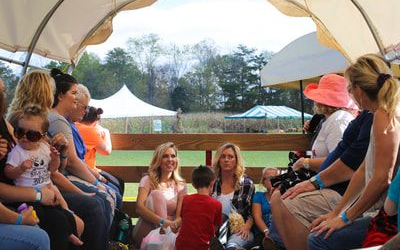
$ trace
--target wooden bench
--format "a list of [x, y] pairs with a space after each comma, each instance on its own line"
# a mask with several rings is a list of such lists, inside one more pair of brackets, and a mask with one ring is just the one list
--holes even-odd
[[[299, 134], [266, 134], [254, 133], [249, 134], [226, 133], [222, 134], [112, 134], [113, 150], [149, 150], [153, 151], [159, 144], [170, 141], [175, 143], [179, 151], [189, 150], [206, 151], [205, 161], [201, 164], [211, 165], [212, 159], [212, 150], [216, 150], [221, 143], [228, 141], [234, 143], [240, 147], [242, 151], [279, 151], [308, 150], [311, 139], [309, 135]], [[128, 183], [131, 182], [135, 183], [139, 182], [142, 176], [147, 172], [148, 166], [98, 166], [98, 167], [123, 179]], [[246, 166], [246, 174], [252, 178], [256, 182], [260, 181], [262, 168], [256, 167]], [[136, 201], [124, 201], [122, 209], [132, 217], [136, 218], [137, 216], [135, 207]], [[194, 167], [185, 167], [182, 168], [182, 175], [186, 180], [190, 180], [191, 173]]]

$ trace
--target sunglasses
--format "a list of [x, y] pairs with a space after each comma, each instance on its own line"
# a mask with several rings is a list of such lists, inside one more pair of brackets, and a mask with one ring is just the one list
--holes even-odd
[[32, 142], [36, 142], [46, 135], [46, 133], [42, 133], [38, 131], [32, 130], [26, 130], [20, 127], [16, 127], [14, 131], [14, 135], [17, 139], [21, 139], [25, 136], [27, 139], [28, 140]]

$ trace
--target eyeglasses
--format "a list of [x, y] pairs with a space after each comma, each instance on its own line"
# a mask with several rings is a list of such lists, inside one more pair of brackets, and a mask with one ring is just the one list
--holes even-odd
[[20, 127], [16, 127], [14, 131], [14, 135], [17, 139], [21, 139], [25, 136], [27, 139], [28, 140], [32, 142], [36, 142], [46, 135], [46, 133], [42, 133], [38, 131], [32, 130], [26, 130]]
[[87, 112], [89, 111], [89, 106], [88, 105], [84, 105], [84, 104], [78, 102], [77, 105], [84, 109], [86, 113]]

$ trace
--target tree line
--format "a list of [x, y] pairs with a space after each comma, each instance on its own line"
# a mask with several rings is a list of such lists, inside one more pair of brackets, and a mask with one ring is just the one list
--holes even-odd
[[[239, 44], [231, 53], [221, 53], [216, 44], [210, 40], [205, 40], [193, 45], [179, 46], [175, 44], [164, 44], [157, 34], [148, 34], [137, 38], [129, 38], [125, 48], [117, 47], [107, 52], [104, 59], [93, 53], [84, 52], [78, 64], [72, 74], [79, 82], [85, 84], [89, 89], [93, 99], [103, 99], [113, 94], [125, 85], [139, 98], [149, 103], [160, 107], [174, 110], [181, 108], [184, 112], [217, 111], [238, 112], [246, 110], [256, 105], [283, 105], [298, 109], [300, 105], [300, 92], [296, 90], [265, 88], [261, 86], [260, 71], [272, 57], [273, 53], [269, 51], [258, 53], [256, 49]], [[0, 76], [5, 81], [9, 94], [12, 94], [19, 77], [3, 63], [0, 62]], [[67, 70], [68, 64], [52, 61], [44, 67], [49, 69], [55, 67]], [[311, 103], [306, 101], [306, 111], [311, 112]]]

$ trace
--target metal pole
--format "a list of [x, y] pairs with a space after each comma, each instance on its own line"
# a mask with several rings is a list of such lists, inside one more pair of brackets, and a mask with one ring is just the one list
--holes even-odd
[[59, 0], [47, 14], [42, 21], [39, 26], [35, 33], [29, 46], [26, 58], [23, 66], [22, 74], [23, 76], [26, 72], [32, 55], [35, 47], [39, 39], [41, 34], [46, 26], [50, 19], [61, 4], [64, 0]]
[[[300, 89], [300, 93], [301, 109], [301, 115], [302, 123], [302, 127], [303, 129], [305, 121], [304, 116], [304, 103], [303, 86], [303, 80], [301, 80], [299, 81]], [[302, 128], [303, 134], [305, 133], [305, 132]]]

